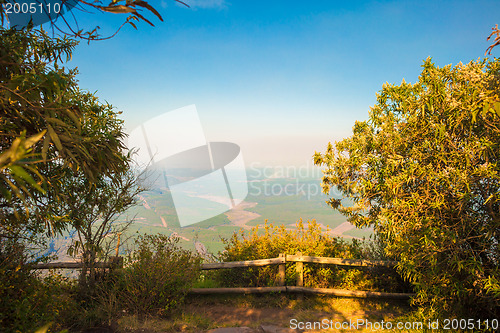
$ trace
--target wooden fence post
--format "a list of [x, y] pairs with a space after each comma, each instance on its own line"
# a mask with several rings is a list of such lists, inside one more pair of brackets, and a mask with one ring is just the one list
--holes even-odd
[[109, 260], [111, 264], [110, 268], [113, 269], [119, 269], [123, 268], [123, 257], [119, 256], [111, 256], [109, 259]]
[[115, 256], [117, 257], [119, 256], [119, 252], [120, 240], [121, 233], [118, 233], [117, 238], [116, 252]]
[[[304, 279], [303, 270], [303, 262], [296, 262], [296, 285], [299, 287], [303, 287], [303, 277]], [[302, 254], [301, 252], [297, 252], [296, 256], [302, 256]]]
[[280, 258], [284, 257], [285, 259], [285, 263], [281, 264], [279, 264], [279, 274], [278, 286], [285, 286], [286, 262], [286, 255], [282, 253], [280, 253], [279, 256]]

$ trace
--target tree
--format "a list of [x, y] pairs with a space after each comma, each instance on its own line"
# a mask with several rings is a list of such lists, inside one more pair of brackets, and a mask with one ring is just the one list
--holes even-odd
[[[76, 70], [65, 71], [58, 67], [63, 61], [63, 55], [69, 59], [77, 41], [68, 37], [91, 40], [111, 38], [116, 34], [103, 38], [98, 34], [98, 27], [90, 31], [82, 29], [75, 30], [61, 14], [60, 19], [66, 26], [67, 30], [62, 30], [55, 21], [50, 22], [51, 27], [67, 36], [61, 39], [50, 39], [44, 30], [36, 31], [31, 27], [21, 30], [0, 28], [0, 105], [0, 129], [0, 194], [4, 195], [0, 200], [0, 219], [20, 220], [19, 211], [23, 209], [28, 215], [28, 206], [35, 207], [26, 201], [27, 197], [37, 200], [42, 195], [43, 200], [48, 201], [42, 184], [53, 186], [41, 172], [38, 163], [52, 161], [49, 151], [57, 156], [56, 160], [63, 163], [64, 167], [81, 168], [87, 177], [93, 180], [94, 174], [118, 172], [125, 167], [125, 159], [117, 152], [124, 148], [121, 142], [123, 135], [120, 124], [109, 105], [105, 106], [99, 104], [95, 96], [79, 91], [75, 80]], [[140, 0], [129, 1], [115, 0], [104, 6], [100, 1], [87, 2], [80, 0], [62, 0], [69, 6], [77, 5], [77, 9], [84, 10], [93, 9], [104, 12], [129, 14], [126, 20], [118, 30], [128, 22], [135, 28], [133, 21], [141, 20], [154, 25], [140, 13], [140, 8], [150, 11], [162, 21], [161, 15], [147, 2]], [[92, 133], [82, 133], [82, 120], [81, 105], [76, 105], [72, 99], [87, 103], [84, 107], [89, 110], [96, 107], [101, 109], [88, 119], [90, 123], [95, 123], [96, 118], [108, 117], [106, 123], [112, 126], [93, 137]], [[5, 4], [17, 0], [0, 0], [0, 16], [2, 27], [8, 19]], [[114, 138], [107, 143], [102, 142], [107, 149], [101, 150], [97, 141], [108, 134]], [[51, 223], [52, 230], [60, 229], [57, 223]], [[183, 1], [174, 0], [188, 7]], [[51, 213], [41, 212], [47, 217]], [[110, 119], [114, 119], [114, 124], [110, 124]], [[0, 230], [0, 235], [7, 235]]]
[[[25, 331], [46, 323], [54, 318], [56, 312], [43, 307], [50, 295], [44, 296], [44, 286], [30, 270], [29, 264], [38, 259], [32, 249], [45, 246], [47, 237], [76, 225], [83, 225], [62, 208], [69, 206], [72, 195], [83, 195], [102, 187], [103, 180], [115, 186], [123, 184], [130, 169], [130, 159], [123, 144], [123, 123], [110, 105], [100, 103], [94, 95], [80, 90], [75, 77], [77, 72], [60, 67], [64, 57], [70, 57], [76, 42], [67, 38], [52, 39], [42, 30], [25, 29], [21, 31], [0, 29], [0, 293], [7, 301], [0, 303], [0, 321], [5, 329]], [[76, 188], [69, 186], [78, 181], [81, 185], [78, 193], [70, 192]], [[125, 196], [116, 197], [116, 201], [125, 200], [125, 206], [130, 200]]]
[[385, 84], [377, 97], [377, 104], [371, 108], [368, 121], [356, 122], [351, 137], [329, 145], [325, 153], [315, 153], [315, 164], [326, 166], [322, 183], [325, 194], [334, 186], [355, 203], [351, 206], [344, 205], [342, 199], [330, 199], [329, 204], [343, 214], [357, 227], [373, 226], [377, 234], [387, 242], [386, 252], [400, 261], [397, 267], [401, 274], [413, 283], [417, 292], [413, 302], [424, 306], [427, 315], [444, 315], [462, 318], [498, 318], [500, 305], [500, 256], [498, 244], [500, 237], [500, 109], [485, 106], [488, 100], [500, 100], [500, 59], [478, 61], [440, 68], [427, 59], [417, 83]]
[[80, 274], [80, 285], [84, 293], [90, 294], [94, 287], [96, 280], [96, 270], [95, 263], [99, 256], [107, 257], [106, 245], [112, 244], [116, 239], [117, 234], [125, 232], [134, 219], [119, 220], [123, 213], [129, 208], [137, 204], [137, 195], [144, 191], [142, 175], [137, 175], [131, 168], [112, 178], [102, 177], [95, 182], [91, 182], [81, 174], [77, 174], [72, 177], [65, 177], [65, 199], [60, 208], [60, 215], [66, 216], [76, 231], [76, 237], [69, 249], [68, 253], [81, 259], [84, 266]]
[[[157, 10], [147, 2], [143, 0], [112, 0], [106, 5], [97, 0], [90, 1], [78, 0], [61, 0], [61, 3], [65, 5], [68, 9], [79, 10], [88, 13], [93, 11], [128, 15], [124, 21], [114, 34], [103, 38], [99, 33], [100, 26], [93, 29], [80, 29], [74, 16], [70, 13], [62, 16], [63, 12], [50, 22], [53, 30], [68, 36], [80, 39], [89, 40], [99, 40], [112, 38], [119, 32], [124, 25], [129, 24], [137, 30], [136, 22], [143, 21], [154, 27], [154, 25], [151, 21], [141, 14], [142, 10], [146, 10], [155, 15], [160, 21], [164, 20]], [[0, 15], [1, 25], [4, 26], [5, 22], [9, 20], [4, 4], [9, 3], [16, 3], [18, 0], [0, 0]], [[190, 6], [179, 0], [173, 0], [187, 7]], [[41, 0], [40, 1], [45, 2], [48, 0]]]
[[[135, 203], [134, 195], [142, 190], [131, 169], [131, 159], [123, 143], [124, 136], [123, 121], [118, 118], [119, 113], [108, 104], [100, 103], [95, 95], [79, 89], [76, 79], [77, 70], [67, 70], [63, 67], [64, 57], [69, 58], [77, 42], [67, 37], [51, 38], [42, 29], [36, 30], [31, 27], [20, 30], [0, 28], [0, 288], [0, 292], [8, 291], [11, 298], [1, 304], [1, 321], [13, 329], [22, 330], [48, 321], [54, 314], [40, 317], [30, 304], [35, 292], [11, 292], [16, 290], [29, 291], [34, 281], [38, 282], [26, 264], [33, 261], [33, 251], [27, 251], [27, 247], [45, 245], [47, 238], [70, 228], [75, 227], [80, 241], [73, 246], [74, 253], [80, 253], [91, 273], [89, 279], [84, 269], [82, 281], [84, 286], [92, 286], [95, 259], [110, 232], [125, 227], [116, 223], [118, 215]], [[146, 2], [139, 1], [127, 1], [126, 6], [133, 4], [149, 8]], [[85, 37], [90, 40], [98, 37], [95, 30]], [[85, 38], [83, 31], [74, 32], [73, 37]], [[51, 310], [38, 308], [45, 315]], [[0, 5], [2, 21], [5, 15]], [[34, 316], [41, 322], [32, 321]]]
[[500, 45], [500, 29], [498, 28], [498, 24], [493, 27], [492, 29], [492, 33], [487, 37], [487, 41], [489, 41], [492, 37], [496, 35], [495, 39], [493, 40], [493, 44], [489, 46], [485, 52], [485, 54], [491, 55], [491, 50], [492, 52], [493, 48], [499, 45]]
[[2, 221], [0, 228], [0, 237], [24, 230], [28, 236], [43, 230], [57, 233], [67, 227], [68, 221], [63, 215], [58, 215], [55, 208], [64, 200], [64, 178], [78, 171], [92, 182], [104, 176], [111, 177], [122, 174], [129, 166], [124, 144], [123, 121], [117, 118], [118, 114], [110, 105], [100, 103], [94, 95], [80, 90], [75, 79], [77, 72], [60, 67], [63, 55], [70, 58], [75, 42], [66, 38], [52, 39], [43, 30], [0, 30], [0, 194], [0, 217]]

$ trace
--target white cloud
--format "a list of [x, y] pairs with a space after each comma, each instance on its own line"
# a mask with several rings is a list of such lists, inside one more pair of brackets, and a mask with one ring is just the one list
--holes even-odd
[[191, 7], [194, 8], [217, 8], [221, 9], [226, 7], [226, 1], [224, 0], [188, 0], [184, 1]]

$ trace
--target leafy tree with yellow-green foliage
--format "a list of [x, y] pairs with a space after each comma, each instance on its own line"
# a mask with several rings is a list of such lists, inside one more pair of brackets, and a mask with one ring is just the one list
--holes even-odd
[[[103, 240], [113, 228], [117, 217], [135, 202], [134, 195], [142, 190], [137, 182], [130, 165], [130, 156], [123, 142], [125, 135], [119, 113], [108, 104], [101, 103], [95, 95], [79, 89], [76, 78], [77, 71], [62, 67], [64, 59], [70, 57], [76, 42], [67, 38], [51, 38], [41, 29], [12, 30], [0, 29], [0, 299], [0, 327], [7, 331], [28, 331], [35, 326], [43, 325], [56, 316], [49, 307], [37, 306], [38, 301], [44, 300], [44, 286], [30, 270], [29, 265], [37, 260], [36, 249], [43, 249], [50, 237], [70, 229], [76, 229], [80, 241], [73, 244], [74, 255], [82, 259], [91, 272], [91, 283], [82, 284], [93, 286], [94, 263], [103, 247]], [[82, 277], [88, 272], [84, 268]], [[50, 296], [45, 301], [52, 302]]]
[[80, 173], [92, 181], [104, 176], [112, 178], [128, 169], [128, 158], [124, 151], [123, 139], [124, 135], [122, 121], [110, 105], [100, 103], [95, 95], [79, 90], [76, 79], [76, 70], [68, 70], [61, 66], [64, 57], [70, 57], [76, 42], [67, 38], [59, 39], [51, 38], [41, 30], [28, 30], [19, 31], [1, 29], [0, 34], [0, 218], [0, 236], [5, 237], [21, 224], [28, 225], [31, 233], [43, 230], [57, 232], [65, 228], [65, 217], [56, 214], [54, 209], [65, 199], [63, 178], [76, 172]]
[[423, 70], [416, 84], [403, 82], [399, 85], [385, 84], [377, 96], [377, 104], [370, 109], [369, 120], [356, 122], [351, 137], [329, 145], [325, 153], [315, 153], [315, 164], [324, 166], [323, 189], [326, 194], [334, 187], [354, 202], [353, 206], [343, 205], [342, 199], [331, 198], [328, 203], [343, 214], [357, 227], [373, 226], [378, 236], [387, 243], [386, 253], [399, 259], [398, 270], [403, 276], [414, 284], [417, 292], [413, 300], [425, 310], [427, 316], [455, 316], [463, 318], [499, 318], [500, 309], [500, 118], [500, 59], [478, 61], [439, 68], [428, 58], [423, 65]]

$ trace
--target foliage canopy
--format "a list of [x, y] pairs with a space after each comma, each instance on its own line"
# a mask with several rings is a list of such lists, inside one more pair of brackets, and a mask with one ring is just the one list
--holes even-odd
[[500, 100], [500, 59], [478, 61], [439, 68], [428, 58], [423, 65], [423, 70], [416, 84], [403, 82], [399, 85], [385, 84], [377, 97], [377, 104], [371, 108], [368, 121], [356, 122], [352, 136], [334, 144], [329, 144], [325, 154], [315, 153], [315, 164], [324, 166], [323, 189], [326, 194], [335, 186], [343, 195], [355, 203], [353, 207], [344, 206], [341, 199], [330, 198], [329, 204], [347, 217], [349, 221], [358, 227], [373, 226], [380, 237], [387, 242], [387, 254], [399, 258], [399, 271], [416, 286], [417, 292], [414, 301], [442, 314], [495, 318], [499, 315], [500, 301], [499, 239], [500, 234], [500, 103], [494, 103]]
[[[100, 103], [95, 95], [79, 89], [76, 78], [77, 71], [65, 69], [62, 64], [71, 54], [77, 42], [68, 38], [51, 38], [42, 30], [27, 29], [23, 30], [0, 29], [0, 290], [0, 294], [17, 296], [0, 304], [1, 322], [8, 328], [27, 330], [24, 326], [44, 324], [54, 317], [58, 310], [53, 304], [65, 302], [53, 302], [49, 294], [45, 295], [45, 288], [30, 270], [29, 264], [39, 261], [32, 249], [47, 242], [47, 236], [71, 228], [75, 228], [78, 238], [71, 248], [75, 256], [81, 255], [83, 262], [90, 271], [88, 279], [86, 269], [82, 269], [82, 285], [94, 287], [95, 277], [94, 262], [111, 232], [115, 230], [117, 217], [135, 202], [135, 196], [142, 188], [130, 165], [130, 155], [123, 143], [124, 136], [123, 121], [118, 118], [119, 114], [108, 104]], [[41, 302], [49, 303], [45, 310], [35, 311]], [[51, 305], [54, 309], [54, 316], [48, 316]]]
[[[230, 239], [223, 239], [226, 248], [220, 255], [219, 259], [225, 262], [274, 258], [282, 254], [293, 255], [299, 252], [308, 256], [331, 257], [350, 259], [382, 259], [379, 255], [381, 251], [373, 243], [371, 248], [364, 243], [355, 239], [348, 241], [340, 237], [331, 236], [328, 232], [323, 232], [321, 226], [314, 220], [305, 223], [300, 219], [296, 224], [296, 229], [292, 230], [286, 229], [284, 225], [278, 227], [266, 223], [262, 229], [255, 227], [248, 233], [242, 230], [238, 233], [234, 233]], [[333, 265], [307, 264], [304, 268], [304, 285], [308, 287], [335, 288], [396, 292], [406, 291], [401, 279], [392, 268], [380, 267], [371, 267], [347, 268]], [[272, 286], [277, 284], [278, 270], [277, 265], [263, 267], [220, 270], [214, 274], [217, 281], [223, 286]], [[296, 268], [295, 263], [286, 263], [286, 285], [294, 285], [296, 280]]]
[[28, 30], [18, 31], [1, 29], [0, 34], [0, 216], [1, 221], [0, 236], [12, 233], [14, 229], [28, 229], [31, 234], [44, 230], [60, 231], [68, 224], [67, 216], [58, 213], [59, 208], [66, 199], [65, 180], [79, 174], [90, 181], [89, 186], [95, 186], [97, 180], [103, 177], [114, 179], [129, 168], [127, 155], [123, 143], [124, 134], [121, 120], [109, 104], [101, 104], [95, 95], [79, 90], [76, 79], [77, 70], [67, 70], [60, 66], [64, 58], [70, 57], [76, 42], [67, 38], [58, 39], [50, 38], [44, 31]]

